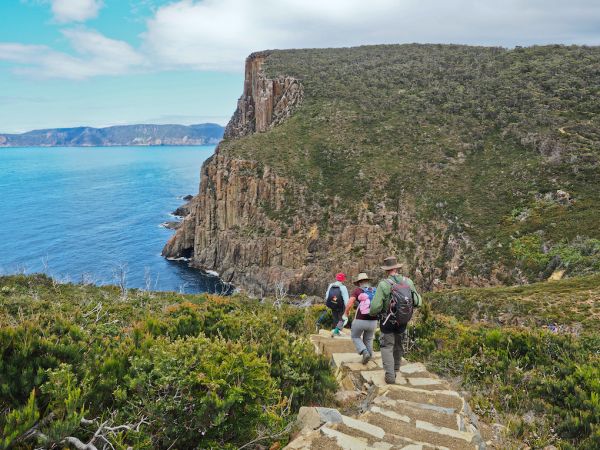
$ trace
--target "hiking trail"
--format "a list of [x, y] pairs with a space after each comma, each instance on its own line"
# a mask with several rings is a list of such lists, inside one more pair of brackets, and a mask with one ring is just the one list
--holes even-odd
[[286, 448], [291, 450], [312, 449], [323, 450], [327, 449], [360, 450], [376, 449], [383, 450], [417, 450], [440, 449], [456, 450], [471, 449], [485, 449], [485, 445], [478, 428], [478, 421], [465, 399], [444, 380], [428, 372], [422, 363], [411, 363], [403, 359], [395, 385], [385, 384], [380, 352], [375, 352], [373, 359], [366, 365], [362, 364], [349, 335], [331, 337], [327, 330], [321, 330], [319, 334], [311, 336], [316, 352], [330, 358], [340, 385], [339, 397], [354, 398], [343, 412], [352, 411], [352, 415], [346, 415], [336, 409], [317, 407], [301, 407], [297, 421], [302, 429]]

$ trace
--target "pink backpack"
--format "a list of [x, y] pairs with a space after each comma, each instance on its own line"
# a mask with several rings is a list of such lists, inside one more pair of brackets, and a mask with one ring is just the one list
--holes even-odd
[[359, 304], [358, 309], [361, 313], [361, 314], [368, 315], [370, 311], [371, 300], [370, 296], [366, 293], [361, 293], [358, 297]]

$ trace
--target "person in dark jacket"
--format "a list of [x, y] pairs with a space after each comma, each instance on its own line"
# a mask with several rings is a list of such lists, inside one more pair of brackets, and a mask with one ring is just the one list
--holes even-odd
[[346, 279], [346, 275], [343, 273], [337, 273], [335, 277], [336, 281], [330, 284], [327, 289], [325, 296], [325, 301], [327, 306], [331, 311], [333, 318], [334, 327], [331, 332], [332, 337], [334, 337], [341, 334], [341, 330], [345, 327], [346, 322], [343, 318], [344, 312], [349, 299], [348, 291], [346, 287], [343, 283]]

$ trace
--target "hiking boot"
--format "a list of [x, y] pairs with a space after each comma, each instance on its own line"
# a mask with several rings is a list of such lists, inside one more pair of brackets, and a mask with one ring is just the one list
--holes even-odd
[[331, 332], [331, 337], [339, 336], [340, 334], [340, 330], [336, 328], [334, 328]]
[[384, 377], [385, 382], [388, 384], [395, 384], [395, 375], [391, 375], [387, 373], [386, 373]]
[[369, 361], [371, 359], [371, 355], [368, 350], [363, 350], [362, 354], [361, 352], [362, 358], [362, 364], [366, 365]]

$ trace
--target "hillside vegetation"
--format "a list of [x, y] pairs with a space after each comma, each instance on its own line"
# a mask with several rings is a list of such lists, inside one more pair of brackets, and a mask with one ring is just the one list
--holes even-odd
[[263, 443], [286, 437], [287, 426], [300, 405], [324, 402], [336, 386], [327, 360], [315, 354], [313, 346], [306, 338], [306, 329], [313, 329], [313, 317], [307, 318], [308, 311], [284, 306], [280, 308], [239, 297], [221, 298], [204, 295], [184, 295], [131, 290], [125, 299], [118, 288], [56, 283], [45, 275], [0, 277], [0, 449], [70, 448], [90, 442], [100, 449], [237, 448], [252, 441]]
[[[361, 209], [377, 212], [384, 203], [388, 209], [398, 208], [399, 200], [414, 207], [416, 222], [424, 227], [433, 220], [448, 224], [449, 232], [466, 242], [469, 251], [460, 263], [467, 274], [490, 277], [497, 266], [505, 267], [503, 283], [545, 278], [556, 269], [564, 269], [567, 275], [584, 274], [600, 270], [600, 144], [600, 47], [553, 46], [507, 49], [501, 48], [414, 44], [349, 48], [270, 51], [263, 68], [271, 79], [284, 74], [299, 79], [304, 87], [304, 101], [288, 120], [268, 131], [236, 139], [226, 139], [220, 146], [220, 154], [257, 161], [306, 187], [308, 200], [314, 205], [331, 205], [328, 214], [341, 218], [355, 218]], [[403, 242], [390, 235], [391, 249], [405, 256], [414, 271], [411, 242]], [[285, 209], [272, 216], [283, 223], [300, 213], [291, 196]], [[321, 235], [327, 235], [328, 215], [319, 220]], [[442, 255], [435, 264], [441, 266], [449, 256]]]
[[514, 325], [530, 327], [544, 327], [579, 334], [588, 334], [600, 331], [600, 274], [586, 277], [577, 277], [563, 280], [559, 282], [545, 282], [502, 288], [458, 289], [429, 293], [427, 299], [434, 311], [468, 321], [505, 325]]
[[487, 421], [505, 423], [507, 435], [535, 449], [553, 445], [563, 448], [595, 449], [600, 447], [600, 316], [597, 311], [600, 300], [600, 277], [596, 276], [505, 288], [465, 289], [430, 293], [425, 296], [426, 307], [411, 332], [414, 342], [412, 358], [426, 360], [429, 369], [456, 380], [463, 388], [471, 393], [471, 405], [476, 413]]
[[[329, 404], [336, 385], [327, 360], [316, 355], [307, 336], [324, 307], [301, 308], [238, 297], [223, 298], [210, 295], [187, 295], [130, 290], [125, 298], [120, 288], [57, 283], [43, 275], [0, 277], [0, 449], [77, 448], [74, 444], [93, 443], [98, 449], [157, 448], [237, 448], [252, 442], [247, 449], [278, 441], [284, 444], [299, 406]], [[507, 442], [523, 442], [535, 449], [554, 444], [562, 449], [600, 447], [600, 341], [598, 320], [569, 314], [566, 304], [574, 311], [584, 310], [588, 303], [599, 301], [600, 280], [595, 276], [515, 288], [474, 289], [426, 294], [425, 307], [410, 326], [411, 348], [408, 359], [426, 362], [429, 369], [451, 379], [471, 393], [471, 407], [483, 420], [506, 424]], [[493, 316], [507, 310], [524, 314], [525, 323], [498, 325]], [[564, 314], [547, 312], [546, 302], [564, 305]], [[486, 320], [479, 320], [484, 303], [491, 303]], [[543, 326], [550, 321], [560, 326], [552, 330]], [[523, 310], [518, 309], [523, 301], [529, 305]]]

